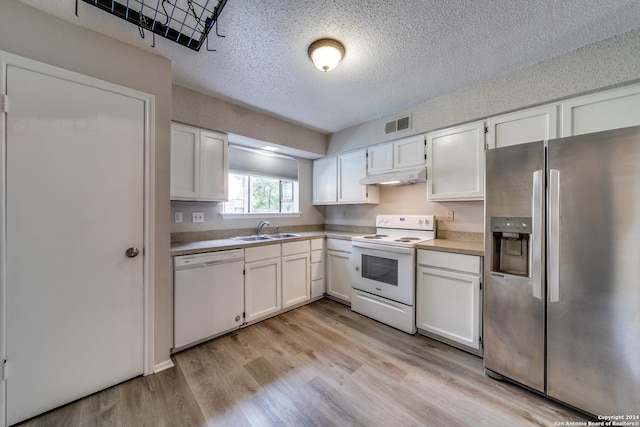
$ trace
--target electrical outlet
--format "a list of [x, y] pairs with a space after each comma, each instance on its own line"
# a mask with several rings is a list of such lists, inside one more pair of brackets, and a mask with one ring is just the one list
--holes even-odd
[[450, 210], [446, 211], [446, 220], [449, 221], [453, 221], [454, 219], [454, 212], [453, 210]]
[[174, 214], [174, 222], [177, 223], [182, 223], [183, 221], [183, 212], [177, 211]]
[[192, 212], [192, 222], [195, 223], [200, 223], [204, 222], [204, 213], [202, 212]]

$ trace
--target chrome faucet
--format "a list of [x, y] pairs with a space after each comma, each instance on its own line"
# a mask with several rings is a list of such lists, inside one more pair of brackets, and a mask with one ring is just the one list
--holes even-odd
[[256, 228], [256, 234], [259, 235], [261, 234], [262, 230], [265, 225], [270, 225], [270, 222], [266, 220], [261, 220], [258, 224]]

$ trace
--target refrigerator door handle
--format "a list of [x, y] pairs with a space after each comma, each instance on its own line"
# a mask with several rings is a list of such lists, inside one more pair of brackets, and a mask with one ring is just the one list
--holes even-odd
[[560, 171], [555, 169], [550, 169], [549, 172], [549, 254], [548, 262], [549, 270], [549, 302], [560, 302], [559, 266], [559, 242], [560, 202]]
[[538, 299], [542, 298], [543, 269], [542, 260], [542, 239], [544, 235], [544, 230], [542, 229], [543, 207], [543, 170], [537, 170], [533, 172], [532, 207], [533, 207], [532, 218], [532, 237], [531, 264], [532, 270], [531, 274], [532, 282], [532, 293], [534, 298]]

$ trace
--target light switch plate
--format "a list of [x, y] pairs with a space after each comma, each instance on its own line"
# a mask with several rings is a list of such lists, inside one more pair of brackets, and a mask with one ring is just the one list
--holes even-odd
[[183, 212], [178, 211], [174, 213], [174, 222], [177, 223], [182, 223], [183, 221]]
[[192, 212], [192, 222], [195, 223], [200, 223], [204, 222], [204, 213], [202, 212]]

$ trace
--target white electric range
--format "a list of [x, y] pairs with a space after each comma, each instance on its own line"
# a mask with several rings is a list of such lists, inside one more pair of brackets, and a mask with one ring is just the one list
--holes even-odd
[[435, 217], [431, 215], [377, 215], [376, 220], [376, 234], [352, 237], [351, 278], [352, 284], [351, 309], [359, 313], [411, 334], [416, 333], [415, 312], [415, 245], [435, 238]]

